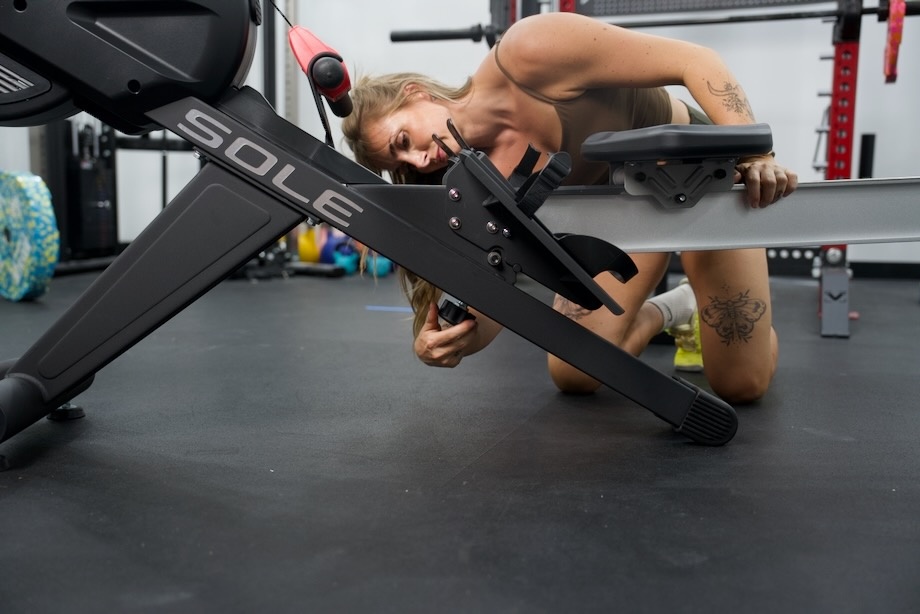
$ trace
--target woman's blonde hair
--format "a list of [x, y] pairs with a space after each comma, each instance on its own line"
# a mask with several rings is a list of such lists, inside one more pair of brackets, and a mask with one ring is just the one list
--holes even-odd
[[[467, 95], [471, 88], [471, 78], [459, 88], [448, 86], [422, 74], [408, 72], [374, 76], [361, 76], [352, 88], [350, 95], [353, 103], [353, 112], [343, 119], [341, 128], [343, 132], [345, 141], [353, 153], [357, 162], [379, 174], [383, 173], [364, 133], [370, 123], [377, 121], [398, 110], [405, 105], [412, 95], [419, 91], [425, 92], [433, 97], [448, 101], [456, 101]], [[412, 169], [389, 172], [393, 183], [426, 183], [423, 177]]]
[[[353, 153], [356, 161], [379, 175], [384, 173], [376, 159], [364, 132], [370, 123], [377, 121], [400, 109], [415, 92], [422, 91], [436, 98], [449, 101], [456, 101], [464, 97], [471, 91], [472, 82], [469, 78], [461, 87], [450, 87], [419, 73], [406, 72], [377, 76], [362, 76], [354, 84], [350, 93], [354, 109], [343, 121], [341, 127], [346, 143]], [[400, 284], [413, 312], [413, 335], [417, 336], [426, 321], [429, 305], [438, 301], [442, 293], [440, 289], [400, 266], [397, 273]], [[434, 177], [416, 172], [414, 168], [387, 171], [393, 183], [404, 184], [431, 183]]]

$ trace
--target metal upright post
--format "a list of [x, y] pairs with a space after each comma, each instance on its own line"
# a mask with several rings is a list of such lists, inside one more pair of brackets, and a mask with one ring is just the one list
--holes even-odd
[[[838, 11], [833, 36], [835, 52], [831, 100], [828, 119], [826, 180], [851, 179], [853, 138], [854, 131], [860, 32], [862, 16], [862, 0], [838, 0]], [[847, 245], [828, 245], [821, 248], [821, 265], [819, 309], [822, 336], [849, 337], [849, 271], [847, 265]]]

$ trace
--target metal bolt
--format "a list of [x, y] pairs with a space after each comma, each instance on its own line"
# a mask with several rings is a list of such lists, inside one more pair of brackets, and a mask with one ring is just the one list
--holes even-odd
[[456, 217], [451, 217], [449, 220], [449, 225], [451, 229], [456, 230], [460, 228], [462, 224], [460, 218]]
[[487, 260], [489, 264], [495, 267], [499, 266], [502, 262], [502, 257], [499, 251], [490, 251], [487, 257]]
[[678, 204], [682, 204], [686, 203], [688, 199], [686, 195], [681, 193], [682, 194], [678, 194], [674, 197], [674, 201]]
[[496, 234], [498, 231], [498, 227], [494, 222], [490, 221], [486, 223], [486, 229], [488, 233], [492, 234]]
[[510, 238], [512, 233], [511, 234], [511, 230], [507, 228], [506, 228], [502, 230], [502, 235], [506, 238]]
[[459, 191], [455, 188], [451, 188], [448, 193], [449, 198], [453, 201], [458, 201], [461, 199], [461, 195]]

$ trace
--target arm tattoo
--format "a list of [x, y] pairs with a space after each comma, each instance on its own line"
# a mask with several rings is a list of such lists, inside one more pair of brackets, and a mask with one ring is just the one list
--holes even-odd
[[765, 301], [749, 297], [749, 289], [730, 298], [724, 299], [710, 296], [710, 303], [699, 312], [701, 319], [715, 330], [725, 345], [730, 345], [735, 342], [748, 342], [751, 338], [755, 323], [760, 320], [766, 312], [767, 307]]
[[729, 82], [724, 83], [723, 89], [718, 89], [707, 81], [707, 86], [710, 93], [723, 98], [722, 104], [727, 110], [744, 116], [752, 121], [754, 120], [753, 111], [747, 99], [744, 95], [740, 87]]
[[576, 322], [591, 313], [591, 311], [578, 305], [559, 295], [556, 295], [553, 305], [554, 309]]

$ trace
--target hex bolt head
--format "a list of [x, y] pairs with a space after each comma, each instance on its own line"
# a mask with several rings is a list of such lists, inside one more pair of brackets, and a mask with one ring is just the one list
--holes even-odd
[[488, 253], [487, 259], [488, 263], [494, 267], [499, 266], [502, 262], [502, 258], [501, 254], [497, 251], [492, 251]]

